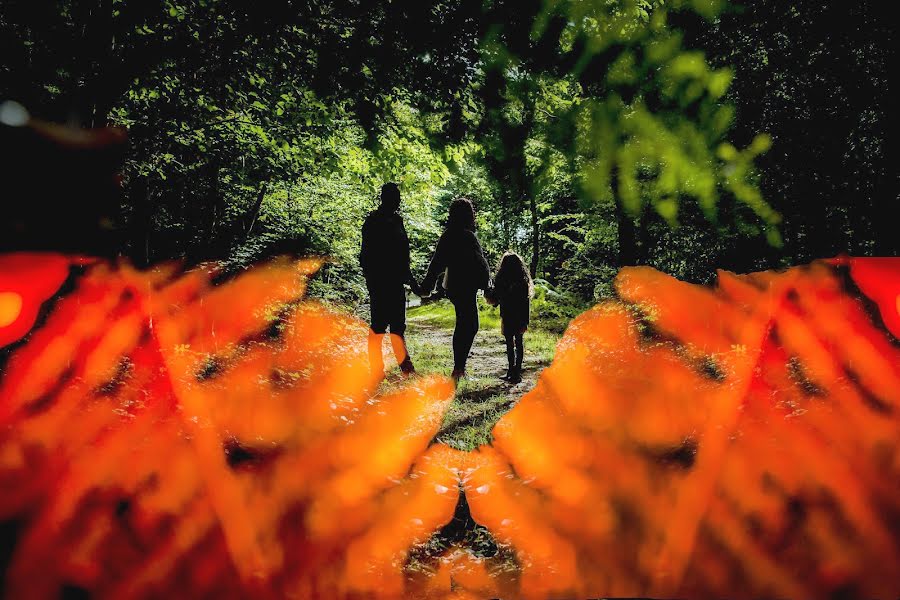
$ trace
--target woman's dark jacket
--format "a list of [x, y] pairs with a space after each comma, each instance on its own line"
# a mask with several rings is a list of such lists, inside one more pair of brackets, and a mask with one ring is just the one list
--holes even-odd
[[477, 290], [487, 288], [490, 275], [488, 265], [481, 246], [474, 232], [461, 228], [447, 228], [439, 240], [422, 286], [425, 293], [433, 290], [439, 278], [444, 277], [444, 288], [450, 297], [474, 294]]

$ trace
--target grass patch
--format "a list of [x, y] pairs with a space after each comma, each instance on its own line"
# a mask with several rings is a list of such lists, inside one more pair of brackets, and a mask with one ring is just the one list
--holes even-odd
[[[422, 321], [434, 326], [452, 329], [455, 322], [455, 312], [452, 304], [447, 298], [424, 303], [407, 311], [408, 318]], [[483, 329], [495, 329], [499, 330], [500, 324], [499, 308], [490, 306], [484, 301], [483, 297], [479, 297], [478, 302], [480, 326]]]
[[[544, 320], [532, 318], [528, 330], [525, 335], [526, 353], [534, 353], [540, 362], [550, 362], [555, 352], [555, 347], [558, 342], [565, 327], [556, 322], [544, 322]], [[410, 308], [407, 312], [408, 319], [415, 320], [436, 327], [452, 330], [455, 323], [455, 311], [449, 300], [441, 299]], [[501, 326], [499, 308], [487, 304], [481, 296], [478, 300], [479, 311], [480, 330], [483, 334], [497, 337], [497, 343], [503, 344], [503, 340], [500, 330]]]
[[407, 336], [408, 349], [417, 371], [421, 373], [437, 373], [449, 375], [453, 363], [452, 354], [452, 349], [449, 345], [437, 343], [426, 338], [422, 339], [419, 335]]
[[517, 399], [506, 394], [493, 394], [482, 400], [478, 400], [477, 396], [466, 398], [464, 389], [461, 389], [445, 415], [440, 429], [435, 437], [435, 441], [443, 443], [455, 448], [466, 451], [472, 450], [491, 441], [491, 431], [496, 423], [514, 404]]
[[536, 358], [538, 362], [549, 364], [552, 360], [554, 356], [556, 348], [561, 336], [553, 332], [541, 329], [533, 328], [527, 331], [524, 337], [524, 344], [526, 351], [526, 356], [530, 353]]

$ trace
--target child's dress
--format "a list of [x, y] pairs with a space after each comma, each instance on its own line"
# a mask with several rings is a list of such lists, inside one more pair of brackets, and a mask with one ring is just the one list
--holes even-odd
[[530, 312], [530, 299], [527, 284], [523, 282], [498, 282], [486, 294], [486, 298], [493, 304], [499, 304], [501, 320], [501, 331], [504, 336], [511, 336], [524, 333], [528, 328]]

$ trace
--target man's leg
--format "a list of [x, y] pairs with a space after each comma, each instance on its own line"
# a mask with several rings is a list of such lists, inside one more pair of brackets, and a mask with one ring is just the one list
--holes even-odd
[[369, 334], [368, 339], [368, 354], [371, 373], [380, 379], [384, 377], [384, 364], [382, 350], [383, 338], [387, 328], [387, 319], [384, 318], [384, 301], [383, 294], [375, 288], [369, 287], [371, 317]]
[[415, 372], [413, 364], [407, 348], [404, 335], [391, 332], [390, 339], [392, 347], [402, 373], [407, 375]]
[[384, 335], [383, 328], [380, 333], [375, 330], [374, 324], [369, 330], [368, 343], [368, 352], [370, 368], [373, 375], [383, 378], [384, 374], [384, 365], [382, 351], [382, 346]]
[[405, 340], [406, 320], [406, 293], [401, 283], [392, 293], [392, 314], [390, 324], [390, 339], [393, 351], [402, 373], [406, 375], [414, 373], [415, 371]]

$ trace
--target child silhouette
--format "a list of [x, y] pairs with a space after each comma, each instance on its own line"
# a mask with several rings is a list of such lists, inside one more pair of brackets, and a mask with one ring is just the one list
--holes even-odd
[[492, 284], [485, 294], [486, 300], [493, 305], [499, 305], [501, 318], [501, 331], [505, 338], [509, 368], [506, 375], [501, 378], [515, 384], [521, 382], [521, 377], [524, 348], [524, 341], [523, 337], [529, 323], [530, 299], [533, 294], [533, 284], [527, 268], [522, 258], [514, 252], [507, 252], [502, 258]]

